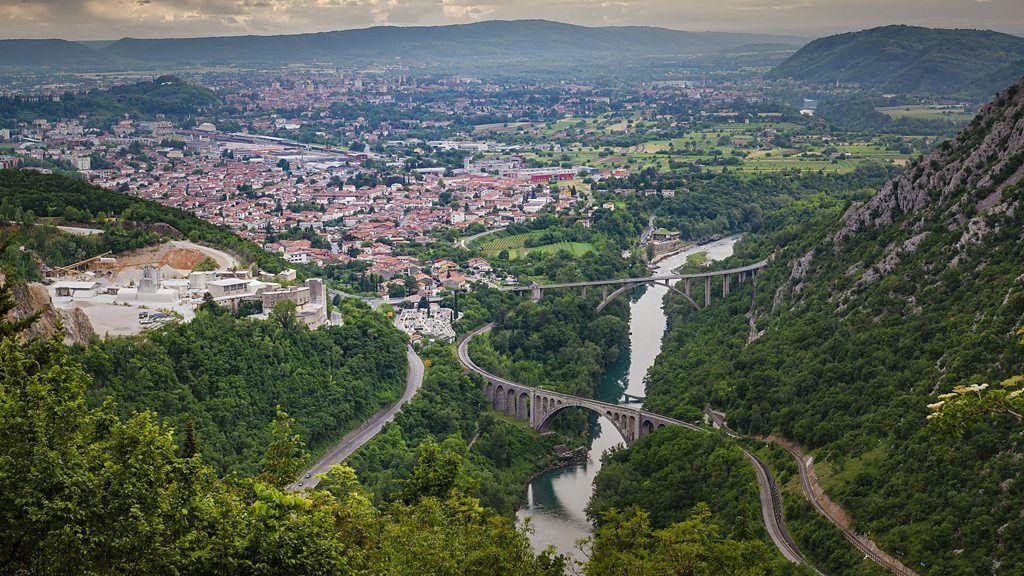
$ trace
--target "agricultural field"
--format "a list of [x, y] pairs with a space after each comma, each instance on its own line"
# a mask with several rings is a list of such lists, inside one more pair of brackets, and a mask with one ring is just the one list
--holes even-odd
[[[780, 122], [758, 122], [754, 123], [723, 123], [673, 139], [651, 140], [635, 146], [621, 147], [570, 145], [559, 151], [539, 151], [524, 155], [547, 165], [557, 164], [563, 166], [587, 165], [602, 168], [625, 167], [635, 171], [650, 167], [660, 170], [680, 169], [696, 163], [711, 171], [727, 170], [743, 173], [753, 173], [786, 170], [820, 170], [838, 172], [849, 172], [865, 161], [890, 162], [901, 166], [914, 157], [923, 146], [922, 137], [901, 138], [895, 135], [877, 138], [870, 141], [829, 141], [818, 135], [789, 135], [801, 127], [795, 124]], [[894, 149], [893, 139], [913, 144], [902, 150]]]
[[536, 237], [538, 233], [525, 233], [509, 235], [487, 240], [481, 239], [480, 243], [474, 243], [470, 245], [489, 256], [494, 257], [503, 251], [507, 251], [509, 259], [515, 259], [523, 257], [529, 254], [556, 253], [564, 250], [576, 256], [580, 256], [594, 250], [593, 244], [585, 242], [561, 242], [539, 246], [527, 247], [526, 244], [529, 238]]
[[877, 111], [887, 115], [894, 119], [907, 118], [937, 120], [948, 120], [959, 124], [970, 121], [974, 116], [976, 112], [967, 110], [962, 106], [939, 107], [926, 105], [910, 105], [908, 106], [897, 106], [876, 108]]

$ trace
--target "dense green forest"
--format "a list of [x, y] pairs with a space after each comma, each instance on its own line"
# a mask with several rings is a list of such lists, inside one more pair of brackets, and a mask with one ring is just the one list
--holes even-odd
[[[0, 219], [15, 222], [27, 222], [30, 229], [25, 235], [33, 247], [39, 247], [43, 259], [54, 258], [54, 262], [79, 259], [96, 255], [106, 250], [127, 249], [145, 245], [166, 236], [178, 237], [224, 249], [245, 261], [255, 263], [263, 270], [277, 272], [289, 266], [280, 257], [267, 252], [257, 245], [241, 238], [225, 228], [209, 223], [181, 210], [92, 185], [69, 177], [43, 174], [34, 171], [0, 170]], [[38, 232], [31, 230], [32, 224], [38, 225], [37, 218], [58, 218], [68, 223], [99, 227], [108, 231], [110, 238], [84, 239], [53, 238], [50, 227]], [[26, 264], [26, 273], [31, 276], [31, 267]]]
[[[654, 411], [691, 419], [707, 403], [727, 410], [731, 424], [749, 433], [786, 437], [812, 450], [824, 486], [855, 518], [855, 528], [924, 574], [1015, 574], [1024, 568], [1024, 524], [1018, 512], [1024, 505], [1020, 421], [1011, 408], [976, 410], [983, 416], [958, 422], [952, 436], [928, 424], [931, 411], [955, 390], [985, 390], [1020, 372], [1024, 357], [1017, 333], [1024, 319], [1024, 295], [1020, 281], [1024, 257], [1023, 186], [1010, 177], [1019, 171], [1024, 155], [1012, 134], [1019, 134], [1024, 120], [1024, 92], [1019, 86], [1005, 92], [953, 141], [917, 162], [874, 197], [845, 211], [838, 206], [750, 237], [736, 247], [740, 260], [776, 256], [755, 285], [746, 284], [721, 303], [697, 313], [670, 296], [671, 331], [649, 379], [647, 405]], [[804, 518], [796, 517], [794, 534], [805, 533]]]
[[356, 470], [361, 482], [381, 500], [390, 500], [401, 491], [403, 483], [412, 472], [420, 443], [434, 439], [447, 449], [465, 458], [467, 475], [473, 480], [472, 494], [478, 496], [484, 504], [510, 516], [515, 512], [529, 476], [557, 462], [553, 448], [560, 441], [554, 436], [541, 437], [520, 424], [501, 419], [491, 412], [479, 381], [464, 374], [450, 346], [433, 345], [420, 351], [428, 364], [422, 389], [383, 431], [349, 458], [347, 463]]
[[[565, 573], [566, 561], [547, 552], [535, 556], [525, 532], [506, 517], [485, 508], [470, 494], [475, 483], [466, 473], [475, 467], [461, 456], [454, 441], [420, 443], [410, 471], [390, 500], [376, 503], [348, 466], [337, 465], [324, 475], [319, 490], [290, 495], [282, 489], [301, 467], [304, 451], [295, 420], [280, 409], [270, 425], [259, 476], [216, 476], [199, 446], [187, 440], [179, 449], [174, 430], [150, 411], [124, 411], [112, 400], [90, 409], [84, 397], [93, 382], [56, 340], [24, 342], [17, 335], [26, 326], [5, 320], [13, 305], [6, 284], [0, 290], [0, 487], [6, 497], [0, 507], [0, 563], [12, 572], [32, 574], [344, 574], [378, 576], [459, 574], [469, 576], [559, 576]], [[610, 513], [596, 539], [594, 555], [581, 571], [592, 576], [663, 573], [670, 566], [690, 565], [689, 574], [708, 576], [725, 573], [758, 576], [773, 573], [765, 544], [726, 536], [713, 522], [706, 508], [696, 507], [690, 518], [655, 531], [642, 512]], [[454, 364], [444, 370], [462, 378]]]
[[610, 509], [640, 508], [648, 512], [652, 527], [662, 528], [685, 519], [702, 503], [709, 505], [716, 524], [728, 528], [737, 538], [748, 539], [764, 535], [757, 485], [754, 470], [734, 442], [719, 434], [697, 432], [674, 427], [664, 429], [640, 439], [632, 449], [609, 452], [604, 458], [604, 464], [595, 482], [595, 493], [587, 508], [588, 516], [599, 525]]
[[140, 336], [112, 337], [96, 341], [73, 354], [93, 380], [87, 395], [90, 405], [99, 405], [108, 398], [115, 400], [123, 414], [150, 409], [179, 432], [193, 426], [206, 461], [221, 473], [232, 471], [249, 474], [257, 470], [262, 450], [269, 440], [266, 426], [278, 405], [296, 419], [296, 430], [315, 452], [340, 438], [381, 408], [397, 399], [404, 388], [406, 366], [404, 337], [382, 315], [357, 307], [344, 307], [345, 325], [310, 331], [290, 317], [272, 318], [265, 321], [235, 318], [215, 305], [199, 310], [195, 319], [187, 323], [173, 324]]
[[770, 76], [792, 78], [820, 84], [854, 84], [884, 92], [913, 93], [986, 99], [1016, 81], [1024, 72], [1024, 38], [987, 30], [957, 29], [936, 29], [893, 25], [820, 38], [806, 45], [772, 71]]
[[94, 90], [81, 94], [64, 93], [58, 100], [28, 99], [15, 96], [0, 98], [0, 120], [9, 125], [18, 121], [29, 121], [41, 118], [53, 121], [60, 119], [73, 119], [86, 116], [85, 124], [90, 127], [106, 128], [122, 119], [127, 115], [136, 120], [151, 119], [161, 116], [176, 119], [182, 119], [202, 113], [220, 105], [220, 99], [209, 89], [190, 84], [174, 76], [164, 75], [148, 81], [119, 85], [106, 89]]
[[595, 313], [596, 297], [584, 298], [574, 294], [551, 295], [536, 303], [525, 301], [510, 309], [491, 332], [475, 337], [470, 343], [471, 357], [484, 369], [525, 384], [589, 397], [593, 397], [608, 366], [618, 360], [629, 339], [629, 329], [624, 306], [620, 303], [613, 304], [600, 314]]
[[864, 197], [864, 190], [879, 187], [897, 171], [894, 166], [882, 164], [866, 164], [849, 173], [797, 172], [778, 172], [749, 176], [730, 173], [700, 174], [665, 173], [649, 169], [636, 172], [623, 179], [610, 178], [601, 183], [602, 190], [609, 191], [622, 188], [668, 190], [677, 192], [671, 199], [658, 195], [626, 198], [629, 211], [640, 214], [655, 213], [660, 226], [679, 231], [683, 240], [701, 240], [732, 233], [750, 231], [778, 225], [770, 216], [794, 204], [816, 202], [823, 198], [856, 199]]
[[883, 133], [890, 134], [930, 136], [936, 134], [952, 137], [966, 122], [937, 118], [917, 118], [906, 116], [894, 118], [877, 110], [876, 107], [886, 105], [885, 99], [877, 99], [863, 93], [853, 93], [826, 97], [819, 100], [815, 115], [831, 124], [833, 129], [871, 135]]

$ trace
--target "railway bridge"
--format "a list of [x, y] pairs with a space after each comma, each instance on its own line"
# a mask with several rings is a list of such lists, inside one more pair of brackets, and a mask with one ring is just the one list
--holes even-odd
[[491, 330], [495, 324], [489, 324], [469, 334], [460, 341], [457, 350], [460, 362], [468, 369], [482, 376], [487, 382], [484, 390], [493, 407], [504, 414], [529, 422], [533, 430], [545, 432], [556, 415], [567, 408], [581, 408], [605, 417], [615, 426], [628, 446], [632, 446], [637, 440], [658, 429], [668, 426], [680, 426], [698, 431], [706, 430], [698, 425], [649, 412], [640, 408], [609, 403], [545, 389], [526, 386], [489, 373], [475, 364], [468, 354], [468, 342], [473, 336]]

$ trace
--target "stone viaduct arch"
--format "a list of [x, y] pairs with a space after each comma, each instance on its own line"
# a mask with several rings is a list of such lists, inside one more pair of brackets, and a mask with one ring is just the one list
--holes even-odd
[[566, 409], [577, 408], [587, 410], [604, 417], [614, 425], [628, 446], [632, 446], [638, 439], [668, 425], [679, 425], [695, 430], [702, 430], [699, 426], [658, 415], [635, 408], [597, 401], [539, 388], [528, 387], [487, 374], [485, 394], [494, 409], [508, 416], [530, 422], [531, 428], [540, 432], [546, 431], [556, 415]]

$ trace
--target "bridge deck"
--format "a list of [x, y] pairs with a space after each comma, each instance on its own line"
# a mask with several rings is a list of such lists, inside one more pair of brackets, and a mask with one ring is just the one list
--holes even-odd
[[528, 291], [535, 288], [546, 289], [553, 289], [598, 286], [648, 283], [665, 281], [708, 278], [735, 274], [757, 270], [767, 266], [768, 258], [746, 266], [729, 269], [688, 274], [671, 274], [641, 277], [612, 279], [563, 283], [527, 285], [499, 287], [499, 291], [510, 292]]

